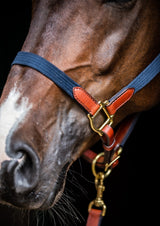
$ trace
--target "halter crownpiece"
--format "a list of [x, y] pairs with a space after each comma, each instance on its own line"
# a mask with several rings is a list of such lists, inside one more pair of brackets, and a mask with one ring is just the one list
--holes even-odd
[[[38, 71], [44, 75], [52, 81], [59, 87], [67, 93], [71, 98], [75, 100], [88, 112], [88, 116], [92, 130], [98, 134], [101, 138], [103, 145], [104, 152], [97, 154], [90, 150], [84, 151], [84, 156], [88, 161], [92, 162], [92, 170], [95, 177], [95, 183], [97, 191], [97, 195], [96, 199], [91, 202], [89, 206], [90, 215], [87, 222], [87, 226], [92, 225], [91, 221], [95, 223], [95, 219], [97, 219], [97, 225], [102, 216], [104, 216], [106, 211], [106, 207], [103, 201], [103, 193], [105, 189], [103, 182], [105, 178], [109, 175], [112, 169], [117, 165], [120, 154], [125, 143], [128, 137], [132, 131], [137, 120], [138, 116], [137, 114], [127, 117], [120, 125], [115, 135], [113, 129], [111, 126], [113, 122], [113, 117], [117, 110], [130, 100], [133, 95], [147, 85], [154, 77], [160, 73], [160, 54], [158, 54], [156, 58], [134, 79], [126, 86], [117, 93], [110, 99], [103, 102], [102, 101], [98, 102], [85, 90], [77, 83], [70, 78], [70, 77], [60, 70], [55, 66], [45, 59], [33, 53], [20, 51], [17, 55], [12, 64], [13, 65], [18, 65], [27, 66], [32, 68]], [[95, 126], [96, 117], [101, 113], [104, 113], [106, 118], [103, 123], [99, 127]], [[98, 166], [104, 169], [104, 171], [97, 173], [95, 167]], [[98, 209], [93, 208], [95, 205]]]

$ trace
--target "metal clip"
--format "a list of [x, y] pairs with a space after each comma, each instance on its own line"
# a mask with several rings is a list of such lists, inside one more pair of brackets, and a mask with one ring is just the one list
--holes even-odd
[[95, 185], [97, 192], [97, 194], [96, 198], [92, 201], [90, 203], [88, 207], [88, 211], [90, 211], [92, 208], [94, 206], [98, 208], [102, 208], [102, 216], [105, 216], [107, 207], [106, 206], [103, 200], [103, 192], [105, 191], [104, 180], [106, 177], [107, 173], [105, 172], [98, 172], [97, 174], [96, 167], [96, 163], [100, 157], [104, 155], [104, 152], [103, 152], [99, 154], [98, 154], [94, 160], [93, 159], [92, 166], [92, 170], [93, 174], [95, 177]]
[[88, 209], [89, 212], [92, 208], [94, 206], [98, 208], [102, 208], [102, 216], [105, 216], [107, 207], [106, 206], [103, 200], [103, 192], [105, 191], [105, 187], [103, 183], [104, 181], [104, 174], [101, 172], [100, 172], [95, 179], [95, 184], [97, 191], [97, 195], [95, 199], [96, 200], [94, 200], [91, 202], [90, 203]]
[[[90, 125], [93, 131], [99, 134], [99, 136], [103, 136], [103, 132], [102, 130], [107, 124], [111, 126], [113, 122], [113, 116], [115, 115], [110, 115], [106, 108], [107, 104], [108, 106], [109, 101], [107, 100], [103, 102], [102, 101], [98, 102], [100, 106], [99, 108], [94, 115], [88, 114], [89, 122], [90, 120]], [[104, 112], [107, 117], [106, 121], [104, 121], [104, 123], [100, 126], [98, 128], [94, 125], [94, 123], [95, 125], [94, 120], [96, 117], [101, 111], [102, 110]]]
[[88, 210], [89, 212], [92, 208], [94, 206], [98, 208], [102, 208], [102, 216], [105, 216], [107, 207], [106, 206], [103, 200], [103, 192], [105, 191], [104, 180], [105, 178], [109, 176], [112, 170], [112, 166], [120, 157], [120, 155], [122, 151], [122, 147], [119, 147], [118, 151], [117, 152], [117, 157], [113, 159], [110, 163], [105, 164], [105, 167], [104, 172], [97, 172], [96, 169], [96, 164], [99, 158], [103, 156], [104, 156], [104, 152], [101, 153], [96, 156], [92, 163], [92, 172], [95, 177], [95, 186], [97, 191], [97, 195], [95, 199], [89, 203]]

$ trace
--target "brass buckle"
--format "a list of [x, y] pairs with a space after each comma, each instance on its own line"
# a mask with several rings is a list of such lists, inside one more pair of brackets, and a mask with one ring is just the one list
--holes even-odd
[[[110, 125], [111, 126], [113, 122], [113, 116], [115, 115], [110, 115], [106, 108], [107, 104], [108, 106], [109, 101], [107, 100], [103, 102], [101, 101], [97, 103], [101, 106], [99, 108], [94, 115], [88, 114], [89, 122], [90, 120], [90, 125], [93, 131], [99, 134], [99, 136], [103, 136], [103, 132], [102, 130], [106, 125]], [[101, 111], [103, 111], [107, 117], [106, 121], [104, 121], [104, 123], [100, 126], [97, 128], [96, 127], [94, 124], [95, 124], [94, 121], [97, 116]]]

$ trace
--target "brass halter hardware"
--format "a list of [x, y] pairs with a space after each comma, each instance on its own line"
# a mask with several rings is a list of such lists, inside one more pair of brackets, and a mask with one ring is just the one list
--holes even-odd
[[89, 203], [88, 210], [89, 212], [92, 208], [94, 206], [98, 208], [102, 208], [102, 216], [105, 216], [107, 207], [106, 206], [103, 199], [103, 193], [105, 190], [104, 182], [105, 178], [109, 176], [112, 170], [112, 166], [120, 157], [120, 155], [122, 151], [122, 147], [121, 146], [117, 152], [118, 156], [109, 163], [108, 163], [105, 165], [104, 172], [97, 172], [96, 169], [96, 164], [99, 158], [103, 156], [104, 156], [104, 152], [101, 153], [96, 156], [92, 163], [92, 172], [95, 177], [95, 186], [97, 191], [97, 195], [95, 199]]
[[[114, 115], [110, 115], [106, 108], [106, 107], [109, 103], [109, 101], [107, 100], [103, 102], [101, 101], [98, 102], [100, 106], [99, 108], [94, 115], [88, 114], [89, 122], [90, 120], [90, 125], [93, 131], [99, 134], [99, 136], [103, 136], [103, 132], [102, 130], [107, 124], [111, 126], [113, 123], [113, 119]], [[95, 125], [94, 121], [97, 116], [101, 111], [103, 111], [107, 117], [107, 118], [103, 123], [102, 125], [97, 128]]]
[[102, 216], [105, 216], [107, 207], [106, 206], [103, 200], [103, 192], [105, 191], [104, 180], [104, 174], [103, 172], [99, 172], [97, 175], [97, 177], [95, 179], [95, 184], [97, 192], [97, 194], [96, 198], [92, 201], [91, 201], [89, 205], [88, 210], [89, 212], [92, 208], [92, 206], [95, 206], [99, 208], [102, 208]]
[[[112, 170], [111, 167], [120, 157], [120, 155], [122, 152], [122, 147], [119, 147], [118, 151], [117, 152], [117, 157], [113, 159], [110, 163], [106, 163], [105, 165], [104, 174], [104, 179], [109, 176]], [[99, 158], [105, 155], [105, 154], [106, 153], [102, 152], [96, 156], [92, 162], [92, 172], [96, 179], [96, 177], [97, 177], [99, 173], [96, 172], [96, 164]]]

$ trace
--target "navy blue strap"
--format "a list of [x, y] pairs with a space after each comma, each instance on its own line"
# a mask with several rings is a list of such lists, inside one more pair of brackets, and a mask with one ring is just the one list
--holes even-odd
[[125, 144], [133, 130], [134, 129], [137, 122], [140, 116], [140, 113], [137, 113], [134, 115], [129, 116], [126, 120], [125, 118], [123, 122], [122, 120], [122, 124], [124, 123], [128, 124], [126, 123], [127, 119], [129, 121], [129, 125], [127, 130], [120, 144], [118, 144], [122, 147], [124, 147]]
[[130, 83], [125, 87], [128, 88], [134, 88], [134, 93], [138, 92], [140, 90], [144, 87], [159, 73], [160, 73], [160, 54], [158, 54], [158, 55], [144, 70]]
[[68, 95], [74, 99], [73, 92], [73, 88], [76, 87], [80, 87], [79, 84], [78, 84], [75, 82], [63, 72], [60, 70], [55, 66], [45, 59], [33, 53], [27, 52], [18, 52], [18, 53], [12, 64], [13, 65], [18, 64], [16, 65], [21, 65], [30, 67], [38, 71], [47, 77], [52, 81], [58, 86], [65, 91]]
[[[65, 91], [68, 95], [74, 99], [73, 90], [74, 87], [80, 87], [80, 85], [78, 84], [69, 77], [55, 66], [45, 59], [40, 56], [37, 55], [29, 52], [18, 52], [18, 53], [12, 64], [12, 65], [17, 64], [30, 67], [33, 68], [41, 73], [47, 77], [51, 80], [58, 86]], [[129, 88], [134, 88], [134, 93], [138, 92], [141, 89], [145, 86], [159, 73], [160, 73], [160, 54], [158, 54], [158, 56], [140, 73], [134, 80], [121, 90], [109, 100], [111, 102], [115, 99], [125, 90]]]
[[123, 88], [110, 99], [109, 102], [112, 102], [118, 97], [125, 91], [130, 88], [134, 88], [134, 94], [140, 90], [148, 84], [154, 77], [160, 73], [160, 54], [158, 54], [156, 58], [142, 71], [139, 75], [126, 86]]

